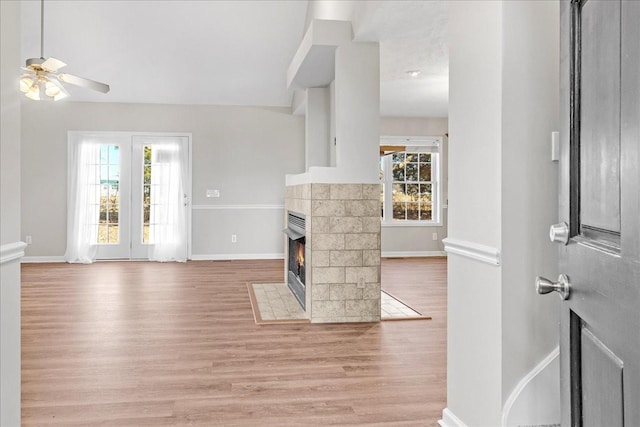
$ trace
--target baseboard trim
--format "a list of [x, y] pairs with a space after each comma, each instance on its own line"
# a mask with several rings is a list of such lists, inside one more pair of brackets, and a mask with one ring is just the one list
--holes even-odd
[[195, 261], [200, 260], [252, 260], [275, 259], [284, 259], [284, 253], [260, 253], [256, 254], [197, 254], [192, 255], [190, 259]]
[[522, 392], [533, 379], [538, 375], [559, 356], [559, 345], [551, 352], [523, 378], [519, 382], [509, 396], [503, 408], [502, 415], [502, 426], [506, 426], [512, 407]]
[[496, 266], [500, 266], [500, 249], [483, 245], [473, 242], [448, 237], [443, 240], [446, 252], [451, 253], [492, 265]]
[[66, 262], [63, 256], [30, 256], [22, 258], [22, 263], [62, 263]]
[[[192, 255], [188, 260], [240, 260], [263, 259], [284, 259], [284, 253], [259, 253], [257, 254], [202, 254]], [[62, 263], [66, 262], [63, 256], [31, 256], [31, 257], [22, 257], [22, 263]], [[111, 261], [130, 261], [127, 259], [119, 259]], [[110, 261], [108, 260], [96, 260], [99, 261]]]
[[0, 246], [0, 265], [19, 259], [24, 257], [25, 252], [24, 251], [27, 245], [27, 244], [21, 241], [10, 243]]
[[442, 420], [438, 420], [438, 424], [442, 427], [467, 427], [467, 425], [460, 420], [456, 415], [447, 408], [443, 409]]
[[380, 253], [382, 258], [397, 258], [420, 257], [446, 257], [448, 252], [442, 251], [384, 251]]

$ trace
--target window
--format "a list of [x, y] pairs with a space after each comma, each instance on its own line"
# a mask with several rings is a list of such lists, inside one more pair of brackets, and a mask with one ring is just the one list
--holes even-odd
[[[440, 158], [439, 149], [442, 138], [393, 138], [387, 137], [382, 139], [381, 150], [382, 156], [380, 161], [382, 186], [381, 195], [381, 212], [383, 225], [430, 225], [439, 224], [439, 182]], [[404, 146], [398, 143], [404, 141]]]

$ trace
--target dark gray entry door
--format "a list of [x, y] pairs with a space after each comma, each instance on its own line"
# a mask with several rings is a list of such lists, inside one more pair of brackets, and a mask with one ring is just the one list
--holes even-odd
[[568, 224], [569, 242], [560, 248], [560, 271], [569, 277], [571, 296], [561, 304], [561, 358], [562, 426], [609, 427], [623, 426], [632, 427], [640, 426], [640, 96], [640, 0], [562, 0], [561, 5], [561, 143], [560, 218]]

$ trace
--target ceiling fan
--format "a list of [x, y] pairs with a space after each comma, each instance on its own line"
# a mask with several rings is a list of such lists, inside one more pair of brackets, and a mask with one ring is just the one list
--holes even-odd
[[62, 83], [66, 83], [81, 87], [90, 89], [105, 93], [109, 92], [110, 88], [109, 85], [81, 77], [63, 73], [58, 73], [59, 70], [67, 65], [63, 62], [51, 57], [45, 60], [43, 52], [44, 50], [44, 0], [41, 0], [41, 19], [40, 58], [30, 58], [26, 60], [26, 66], [21, 69], [27, 72], [21, 75], [19, 87], [26, 97], [34, 100], [38, 100], [50, 98], [56, 101], [67, 97], [69, 94]]

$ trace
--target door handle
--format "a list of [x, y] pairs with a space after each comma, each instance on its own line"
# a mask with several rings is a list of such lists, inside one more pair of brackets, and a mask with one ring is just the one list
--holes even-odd
[[539, 276], [536, 279], [536, 292], [541, 295], [543, 294], [547, 294], [551, 292], [558, 292], [563, 300], [567, 300], [570, 295], [570, 288], [571, 288], [568, 276], [564, 274], [560, 274], [557, 283], [543, 277]]
[[567, 246], [569, 239], [569, 225], [565, 222], [555, 224], [550, 227], [549, 235], [551, 242], [557, 243], [561, 243]]

